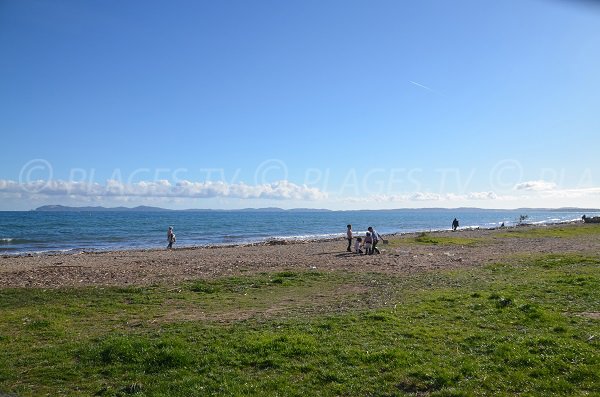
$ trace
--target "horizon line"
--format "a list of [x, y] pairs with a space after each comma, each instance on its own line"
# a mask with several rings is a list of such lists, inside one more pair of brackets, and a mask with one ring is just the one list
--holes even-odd
[[30, 210], [0, 210], [2, 212], [44, 212], [79, 211], [83, 212], [92, 210], [109, 210], [131, 211], [147, 209], [153, 211], [172, 211], [176, 212], [197, 211], [220, 211], [224, 212], [247, 211], [297, 211], [301, 210], [307, 212], [311, 211], [332, 212], [373, 211], [423, 210], [467, 210], [500, 211], [533, 210], [554, 211], [585, 211], [600, 212], [600, 208], [580, 207], [526, 207], [504, 208], [460, 207], [420, 207], [414, 208], [404, 207], [384, 209], [340, 209], [318, 208], [298, 207], [292, 208], [270, 207], [251, 207], [224, 209], [222, 208], [195, 208], [175, 209], [142, 205], [131, 207], [119, 206], [115, 207], [93, 206], [66, 206], [58, 204], [54, 205], [50, 204], [41, 206]]

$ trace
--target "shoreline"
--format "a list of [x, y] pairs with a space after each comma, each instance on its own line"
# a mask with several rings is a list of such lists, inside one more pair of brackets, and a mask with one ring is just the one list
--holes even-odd
[[[503, 228], [429, 232], [434, 243], [419, 243], [414, 240], [422, 232], [415, 232], [385, 236], [391, 243], [379, 245], [382, 255], [362, 255], [346, 252], [347, 243], [344, 238], [284, 243], [178, 248], [170, 250], [163, 249], [92, 252], [69, 254], [0, 257], [0, 288], [58, 288], [175, 285], [200, 279], [210, 279], [287, 271], [304, 272], [372, 272], [400, 274], [446, 269], [480, 266], [537, 255], [552, 253], [573, 253], [597, 256], [600, 251], [600, 227], [579, 222], [550, 225]], [[569, 238], [557, 237], [552, 228], [559, 229]]]
[[[187, 250], [246, 247], [279, 245], [303, 244], [346, 240], [345, 233], [340, 233], [336, 237], [326, 233], [323, 238], [318, 235], [314, 237], [290, 236], [283, 236], [271, 237], [253, 242], [227, 243], [219, 243], [200, 245], [193, 245], [175, 246], [174, 250]], [[94, 248], [80, 249], [76, 248], [65, 250], [56, 250], [20, 252], [14, 253], [1, 253], [0, 257], [5, 259], [17, 257], [34, 257], [72, 255], [113, 253], [134, 252], [145, 252], [164, 251], [166, 248], [152, 247], [150, 246], [146, 248], [130, 248], [118, 249], [106, 248], [108, 249]], [[527, 223], [504, 226], [504, 229], [510, 229], [526, 227], [549, 227], [558, 225], [573, 224], [584, 224], [583, 220], [567, 220], [556, 222], [547, 222]], [[381, 236], [399, 237], [414, 234], [425, 233], [435, 233], [452, 232], [452, 228], [445, 228], [441, 229], [425, 229], [402, 232], [402, 231], [385, 234]], [[502, 227], [464, 226], [466, 227], [459, 227], [456, 232], [470, 231], [475, 230], [493, 230], [502, 229]], [[364, 232], [356, 232], [354, 235], [358, 237], [364, 237]]]

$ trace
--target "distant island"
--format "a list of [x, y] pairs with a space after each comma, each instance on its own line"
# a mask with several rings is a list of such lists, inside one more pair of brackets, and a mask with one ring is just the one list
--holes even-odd
[[[45, 205], [32, 210], [39, 212], [333, 212], [333, 210], [325, 209], [298, 208], [292, 209], [284, 209], [276, 207], [236, 209], [193, 209], [175, 210], [149, 206], [125, 207], [113, 207], [91, 206], [77, 207], [58, 205]], [[376, 210], [373, 211], [437, 211], [441, 212], [461, 210], [482, 211], [521, 211], [525, 213], [528, 211], [555, 211], [584, 213], [589, 212], [599, 212], [600, 209], [566, 207], [560, 208], [528, 208], [506, 209], [484, 209], [472, 207], [462, 207], [458, 208], [407, 208]]]
[[95, 206], [75, 207], [59, 205], [45, 205], [35, 209], [34, 211], [43, 212], [49, 212], [53, 211], [60, 212], [91, 212], [114, 211], [169, 211], [169, 210], [156, 207], [144, 206], [140, 206], [132, 208], [124, 207], [114, 207], [110, 208], [99, 206]]
[[82, 207], [75, 207], [59, 205], [45, 205], [35, 209], [36, 212], [163, 212], [167, 211], [172, 212], [179, 212], [183, 211], [192, 212], [225, 212], [229, 211], [242, 212], [329, 212], [332, 210], [324, 209], [296, 208], [297, 209], [284, 209], [275, 207], [259, 208], [250, 208], [229, 210], [219, 209], [195, 209], [175, 210], [149, 206], [139, 206], [130, 208], [121, 206], [117, 207], [88, 206]]

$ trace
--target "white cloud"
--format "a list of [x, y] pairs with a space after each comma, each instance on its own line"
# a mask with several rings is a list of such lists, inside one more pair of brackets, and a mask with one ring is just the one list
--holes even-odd
[[543, 197], [552, 198], [566, 198], [571, 199], [588, 198], [596, 196], [600, 196], [600, 188], [593, 187], [591, 188], [567, 189], [554, 190], [550, 191], [545, 191], [540, 193]]
[[352, 203], [366, 203], [370, 202], [381, 203], [404, 203], [430, 201], [441, 202], [451, 204], [454, 202], [458, 202], [482, 200], [500, 200], [504, 198], [497, 195], [493, 192], [473, 192], [459, 195], [450, 193], [448, 194], [442, 194], [427, 192], [416, 192], [411, 194], [395, 195], [377, 194], [364, 197], [353, 197], [343, 198], [341, 201]]
[[493, 192], [472, 192], [466, 195], [466, 199], [471, 200], [494, 200], [498, 199], [498, 196]]
[[410, 196], [409, 200], [414, 201], [438, 201], [442, 199], [442, 196], [438, 194], [432, 193], [428, 193], [418, 192]]
[[545, 191], [552, 190], [556, 188], [556, 183], [541, 180], [535, 181], [528, 181], [520, 183], [515, 186], [515, 190], [538, 191]]
[[128, 184], [115, 180], [108, 180], [105, 184], [65, 181], [59, 180], [41, 181], [35, 181], [22, 184], [8, 180], [0, 180], [0, 193], [7, 194], [19, 194], [27, 196], [51, 196], [82, 197], [135, 197], [146, 198], [150, 197], [163, 198], [227, 198], [250, 199], [293, 200], [321, 200], [327, 198], [327, 194], [316, 188], [311, 188], [305, 185], [297, 185], [285, 180], [259, 185], [247, 185], [243, 183], [229, 184], [222, 182], [193, 182], [184, 180], [173, 184], [166, 180], [160, 180], [152, 182], [144, 181]]

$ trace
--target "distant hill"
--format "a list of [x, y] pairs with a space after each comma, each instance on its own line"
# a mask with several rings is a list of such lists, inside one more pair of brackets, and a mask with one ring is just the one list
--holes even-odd
[[74, 207], [59, 205], [45, 205], [35, 209], [35, 211], [42, 212], [113, 212], [117, 211], [122, 212], [142, 212], [177, 211], [200, 212], [205, 212], [209, 211], [220, 212], [228, 211], [235, 212], [312, 212], [326, 212], [331, 211], [326, 209], [315, 209], [301, 208], [288, 210], [275, 207], [259, 208], [249, 208], [237, 210], [223, 210], [201, 209], [174, 210], [148, 206], [139, 206], [131, 208], [125, 207], [108, 207], [96, 206]]
[[157, 207], [143, 206], [139, 206], [131, 208], [125, 207], [110, 207], [110, 208], [99, 206], [75, 207], [66, 206], [60, 205], [47, 205], [36, 208], [35, 211], [46, 212], [56, 211], [59, 212], [101, 212], [112, 211], [110, 212], [119, 211], [149, 212], [152, 211], [172, 211], [170, 210]]
[[[106, 212], [110, 211], [149, 212], [179, 211], [196, 212], [297, 212], [330, 212], [333, 210], [323, 209], [300, 208], [290, 209], [284, 209], [276, 207], [235, 209], [234, 210], [212, 209], [196, 209], [174, 210], [148, 206], [139, 206], [131, 208], [127, 207], [108, 207], [96, 206], [74, 207], [59, 205], [45, 205], [35, 209], [35, 211], [46, 212], [54, 211], [55, 212]], [[458, 210], [481, 211], [520, 211], [524, 213], [528, 211], [557, 211], [582, 213], [591, 212], [598, 212], [600, 209], [580, 208], [567, 207], [561, 208], [529, 208], [505, 209], [485, 209], [465, 207], [459, 208], [430, 208], [408, 209], [407, 208], [380, 210], [373, 211], [429, 211], [450, 212]]]

